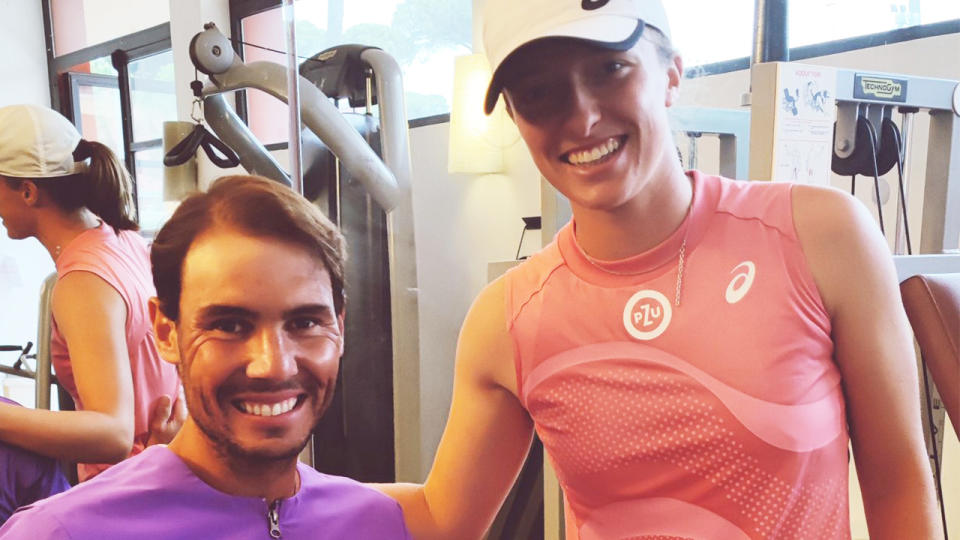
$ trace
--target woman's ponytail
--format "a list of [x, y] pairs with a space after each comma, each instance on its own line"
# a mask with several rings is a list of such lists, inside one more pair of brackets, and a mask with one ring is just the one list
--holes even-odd
[[134, 203], [132, 181], [125, 167], [108, 147], [98, 142], [81, 140], [75, 156], [79, 157], [89, 155], [90, 163], [84, 175], [85, 192], [82, 196], [84, 205], [91, 211], [116, 230], [139, 230], [136, 218], [136, 208]]

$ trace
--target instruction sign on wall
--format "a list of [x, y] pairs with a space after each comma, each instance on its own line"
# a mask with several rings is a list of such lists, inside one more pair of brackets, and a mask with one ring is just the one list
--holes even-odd
[[830, 186], [833, 131], [836, 114], [836, 70], [832, 68], [785, 62], [757, 64], [752, 72], [751, 151], [750, 177], [754, 179], [792, 182]]

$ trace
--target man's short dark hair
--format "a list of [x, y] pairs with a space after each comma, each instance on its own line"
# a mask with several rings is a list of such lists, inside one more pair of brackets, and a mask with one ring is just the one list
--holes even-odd
[[194, 194], [185, 199], [155, 237], [151, 251], [153, 278], [161, 311], [171, 320], [178, 321], [182, 282], [183, 264], [190, 247], [199, 235], [217, 226], [231, 227], [255, 237], [275, 238], [302, 246], [321, 260], [330, 276], [336, 313], [342, 314], [344, 302], [344, 266], [346, 254], [345, 240], [335, 225], [313, 204], [286, 186], [262, 177], [245, 175], [219, 177], [206, 192]]

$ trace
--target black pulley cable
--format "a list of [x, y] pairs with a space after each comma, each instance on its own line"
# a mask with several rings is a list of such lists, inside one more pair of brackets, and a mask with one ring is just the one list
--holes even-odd
[[882, 125], [883, 139], [889, 135], [893, 142], [897, 150], [896, 155], [896, 162], [898, 174], [898, 185], [907, 250], [907, 255], [912, 255], [912, 247], [908, 219], [906, 192], [903, 173], [903, 154], [905, 151], [900, 131], [895, 122], [889, 118], [885, 118]]
[[927, 367], [921, 355], [921, 369], [923, 376], [924, 389], [927, 412], [927, 416], [930, 432], [931, 451], [934, 464], [933, 471], [936, 491], [940, 508], [942, 521], [944, 529], [944, 539], [947, 540], [947, 527], [941, 478], [941, 456], [937, 448], [936, 438], [938, 431], [935, 424], [933, 416], [933, 405]]
[[879, 225], [882, 234], [885, 235], [885, 230], [883, 218], [883, 212], [882, 203], [880, 195], [878, 155], [879, 146], [876, 131], [871, 122], [867, 119], [866, 124], [869, 135], [868, 140], [870, 142], [871, 156], [872, 157], [869, 161], [873, 168], [874, 183]]
[[[163, 160], [164, 166], [171, 167], [183, 164], [193, 157], [199, 148], [203, 149], [210, 161], [221, 168], [229, 168], [239, 166], [240, 160], [236, 153], [218, 138], [206, 129], [199, 117], [190, 113], [196, 124], [190, 134], [168, 151]], [[195, 108], [201, 104], [202, 83], [197, 79], [189, 83], [195, 97], [194, 102]]]
[[[854, 138], [854, 149], [848, 157], [841, 157], [834, 152], [831, 163], [831, 170], [838, 175], [851, 177], [851, 195], [856, 195], [856, 181], [858, 175], [874, 176], [880, 227], [884, 230], [879, 191], [879, 176], [885, 174], [890, 171], [899, 158], [900, 152], [893, 134], [887, 130], [883, 130], [879, 139], [872, 123], [864, 116], [857, 116], [856, 131]], [[836, 138], [836, 126], [834, 136]]]

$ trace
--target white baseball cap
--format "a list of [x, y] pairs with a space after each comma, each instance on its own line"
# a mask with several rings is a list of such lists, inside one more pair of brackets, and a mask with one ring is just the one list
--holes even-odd
[[0, 107], [0, 175], [15, 178], [48, 178], [68, 176], [82, 171], [81, 166], [76, 163], [74, 153], [81, 139], [81, 135], [70, 121], [54, 110], [42, 106], [24, 104]]
[[485, 49], [493, 75], [489, 84], [485, 102], [485, 111], [488, 115], [494, 109], [503, 85], [498, 78], [500, 69], [507, 58], [518, 49], [527, 44], [543, 38], [564, 37], [579, 39], [614, 50], [627, 50], [633, 47], [643, 32], [645, 24], [654, 27], [670, 39], [670, 32], [666, 13], [660, 0], [486, 0], [483, 19], [483, 36]]

